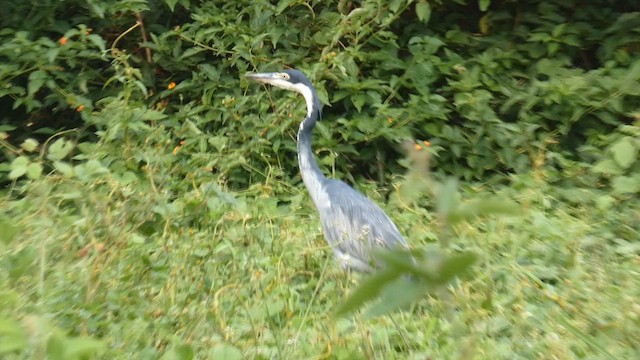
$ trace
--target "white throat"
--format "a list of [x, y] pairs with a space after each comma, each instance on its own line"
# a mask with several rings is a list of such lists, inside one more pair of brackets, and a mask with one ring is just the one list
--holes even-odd
[[310, 88], [301, 83], [293, 84], [287, 81], [281, 80], [277, 80], [269, 82], [275, 86], [285, 89], [294, 91], [301, 94], [304, 98], [306, 103], [307, 109], [307, 118], [311, 116], [313, 107], [313, 96], [312, 92]]

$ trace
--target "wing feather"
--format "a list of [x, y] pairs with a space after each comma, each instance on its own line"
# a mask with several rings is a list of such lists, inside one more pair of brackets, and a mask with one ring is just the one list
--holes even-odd
[[343, 262], [343, 267], [349, 267], [363, 271], [367, 271], [371, 262], [370, 255], [370, 250], [377, 247], [388, 248], [399, 246], [408, 249], [408, 245], [393, 222], [379, 206], [341, 181], [331, 180], [326, 185], [325, 189], [331, 201], [327, 206], [319, 209], [324, 234], [327, 241], [332, 247], [337, 258]]

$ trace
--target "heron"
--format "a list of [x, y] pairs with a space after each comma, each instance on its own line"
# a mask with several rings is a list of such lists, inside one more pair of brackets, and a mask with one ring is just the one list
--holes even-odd
[[307, 111], [306, 116], [300, 124], [297, 134], [298, 163], [302, 179], [319, 214], [324, 236], [338, 262], [344, 271], [370, 272], [380, 264], [373, 259], [372, 250], [379, 248], [403, 248], [408, 249], [408, 245], [395, 224], [379, 206], [344, 182], [339, 180], [327, 178], [319, 168], [312, 151], [312, 134], [317, 122], [321, 119], [322, 106], [315, 88], [305, 74], [295, 69], [289, 69], [278, 72], [245, 74], [248, 79], [299, 93], [305, 98]]

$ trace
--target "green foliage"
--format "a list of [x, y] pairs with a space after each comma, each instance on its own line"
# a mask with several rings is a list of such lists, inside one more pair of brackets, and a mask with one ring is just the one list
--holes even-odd
[[[605, 151], [597, 155], [601, 158], [591, 167], [591, 171], [599, 175], [608, 181], [612, 189], [612, 193], [617, 196], [623, 198], [640, 193], [640, 126], [637, 125], [633, 126], [621, 126], [618, 131], [610, 135], [602, 137], [600, 142], [606, 145]], [[583, 151], [593, 151], [593, 147], [585, 147]]]
[[[335, 312], [339, 316], [344, 316], [364, 307], [369, 302], [378, 300], [367, 312], [368, 317], [381, 315], [416, 302], [428, 293], [436, 293], [455, 279], [465, 274], [477, 260], [477, 255], [472, 252], [467, 252], [446, 255], [443, 251], [434, 249], [423, 252], [400, 250], [384, 250], [377, 253], [377, 257], [386, 267], [363, 281]], [[437, 196], [435, 200], [437, 215], [441, 221], [437, 236], [443, 248], [447, 248], [451, 242], [450, 238], [457, 224], [473, 221], [480, 217], [495, 215], [509, 216], [522, 214], [520, 207], [512, 201], [495, 197], [479, 196], [470, 202], [460, 203], [455, 181], [449, 180], [442, 185], [435, 184]]]
[[[274, 164], [284, 168], [286, 180], [295, 175], [294, 144], [299, 101], [290, 97], [267, 108], [266, 98], [283, 98], [283, 93], [245, 95], [240, 74], [257, 69], [275, 69], [292, 64], [308, 72], [326, 104], [324, 125], [316, 144], [331, 166], [336, 153], [348, 160], [334, 164], [334, 173], [348, 177], [355, 172], [380, 180], [399, 169], [395, 163], [400, 157], [395, 144], [407, 138], [430, 139], [439, 156], [434, 160], [438, 171], [467, 179], [480, 179], [489, 174], [527, 171], [539, 163], [539, 154], [550, 150], [584, 162], [577, 144], [596, 144], [598, 134], [608, 133], [630, 121], [629, 113], [636, 110], [639, 94], [635, 85], [640, 77], [636, 13], [624, 13], [625, 6], [593, 4], [576, 8], [573, 1], [497, 5], [487, 1], [428, 2], [399, 0], [384, 4], [370, 0], [358, 5], [341, 2], [337, 8], [320, 1], [309, 7], [295, 1], [235, 3], [206, 2], [201, 5], [172, 1], [156, 8], [142, 1], [82, 3], [91, 15], [69, 17], [55, 26], [56, 37], [36, 26], [30, 33], [11, 17], [2, 35], [0, 78], [6, 85], [0, 94], [0, 108], [16, 110], [9, 133], [16, 143], [33, 136], [31, 130], [50, 135], [61, 129], [80, 127], [77, 138], [91, 138], [95, 127], [108, 133], [124, 133], [121, 121], [95, 122], [94, 112], [113, 111], [111, 97], [144, 101], [145, 111], [158, 110], [167, 118], [157, 119], [177, 142], [186, 138], [185, 150], [221, 154], [225, 161], [206, 159], [194, 160], [192, 166], [212, 168], [234, 188], [244, 188], [256, 181], [263, 181]], [[67, 9], [56, 3], [41, 14], [48, 22]], [[12, 5], [17, 15], [31, 10], [28, 6]], [[134, 17], [150, 23], [132, 27]], [[37, 176], [37, 165], [32, 165], [31, 176]], [[173, 17], [175, 22], [154, 21]], [[439, 22], [428, 21], [435, 13]], [[189, 8], [190, 18], [182, 12]]]
[[25, 318], [21, 324], [9, 319], [0, 319], [0, 354], [5, 358], [13, 358], [12, 356], [20, 354], [25, 358], [45, 358], [55, 360], [78, 360], [94, 358], [98, 354], [104, 350], [104, 343], [91, 338], [67, 336], [58, 328], [51, 325], [46, 319], [31, 316]]
[[[638, 111], [640, 67], [640, 18], [636, 8], [625, 1], [557, 1], [499, 2], [483, 0], [429, 1], [239, 1], [53, 0], [40, 3], [7, 2], [0, 18], [0, 274], [0, 353], [3, 358], [216, 359], [327, 358], [630, 358], [637, 353], [637, 261], [640, 233]], [[250, 91], [243, 73], [291, 66], [306, 71], [326, 106], [313, 143], [323, 169], [350, 182], [380, 204], [390, 195], [386, 208], [413, 246], [414, 265], [401, 253], [382, 253], [389, 267], [356, 286], [336, 268], [321, 237], [314, 211], [300, 183], [295, 155], [295, 131], [304, 113], [302, 100], [280, 90]], [[366, 318], [332, 316], [354, 312], [364, 305]], [[420, 279], [417, 287], [405, 280], [407, 274]]]

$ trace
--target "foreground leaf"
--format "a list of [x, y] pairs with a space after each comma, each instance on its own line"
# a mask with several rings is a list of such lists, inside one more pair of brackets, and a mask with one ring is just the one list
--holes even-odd
[[338, 317], [345, 316], [355, 311], [363, 306], [368, 302], [376, 298], [380, 293], [386, 284], [387, 284], [399, 277], [401, 275], [397, 270], [385, 269], [365, 279], [342, 304], [340, 304], [336, 310], [335, 315]]

